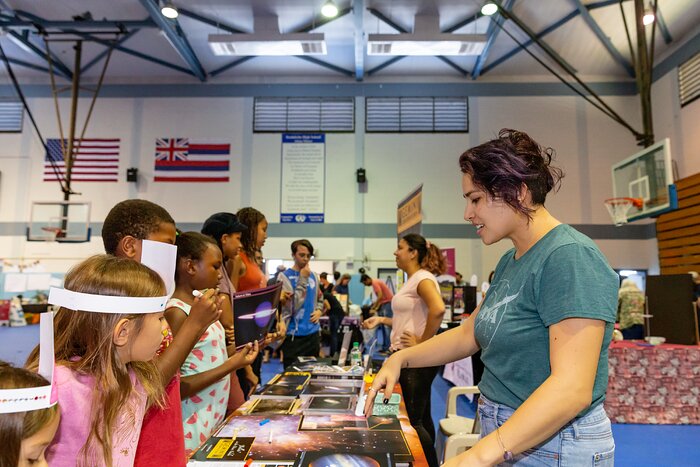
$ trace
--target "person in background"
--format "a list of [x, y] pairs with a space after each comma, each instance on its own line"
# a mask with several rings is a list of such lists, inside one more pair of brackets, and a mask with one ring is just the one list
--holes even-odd
[[[61, 416], [59, 406], [56, 404], [50, 407], [20, 412], [0, 412], [0, 467], [48, 467], [45, 452], [48, 446], [52, 441], [58, 428]], [[0, 360], [0, 390], [31, 388], [45, 386], [50, 384], [44, 377], [32, 371], [20, 368], [16, 368]]]
[[333, 357], [340, 349], [340, 345], [339, 334], [342, 321], [345, 316], [345, 312], [343, 309], [341, 304], [332, 292], [323, 292], [324, 308], [324, 312], [329, 316], [329, 331], [330, 335], [329, 344], [329, 356]]
[[330, 282], [327, 280], [328, 275], [326, 272], [322, 272], [319, 276], [319, 286], [322, 293], [323, 294], [329, 293], [333, 292], [334, 285]]
[[[371, 329], [379, 325], [391, 326], [391, 349], [395, 352], [412, 347], [433, 337], [439, 329], [445, 309], [436, 276], [444, 273], [446, 267], [444, 258], [438, 247], [417, 234], [408, 234], [399, 241], [397, 249], [394, 253], [397, 266], [408, 275], [408, 280], [393, 298], [392, 303], [394, 314], [392, 318], [377, 316], [371, 317], [363, 322], [363, 327]], [[400, 372], [399, 380], [411, 424], [416, 430], [430, 467], [439, 465], [435, 448], [435, 430], [431, 413], [431, 386], [438, 370], [438, 366], [423, 368], [403, 368]]]
[[625, 278], [622, 282], [618, 295], [618, 320], [624, 339], [644, 339], [644, 320], [643, 316], [645, 308], [645, 297], [643, 292], [639, 289], [634, 281], [629, 278]]
[[264, 274], [264, 260], [261, 249], [256, 249], [254, 258], [255, 262]]
[[559, 185], [563, 172], [551, 165], [553, 149], [542, 147], [524, 132], [504, 128], [495, 139], [468, 150], [460, 156], [459, 163], [462, 174], [462, 191], [466, 204], [464, 218], [474, 226], [483, 244], [490, 245], [507, 238], [515, 246], [503, 255], [496, 268], [493, 282], [484, 299], [473, 313], [458, 327], [439, 334], [431, 339], [393, 354], [384, 364], [368, 391], [365, 413], [371, 413], [376, 393], [384, 388], [383, 400], [390, 397], [402, 369], [434, 366], [468, 357], [480, 348], [486, 369], [480, 383], [479, 416], [481, 423], [481, 438], [472, 448], [446, 461], [445, 467], [500, 464], [504, 462], [510, 465], [613, 465], [615, 448], [610, 422], [603, 407], [608, 381], [608, 349], [613, 333], [617, 305], [618, 277], [593, 241], [570, 226], [561, 223], [544, 207], [547, 194]]
[[[394, 295], [385, 282], [379, 279], [373, 279], [365, 273], [361, 277], [361, 282], [366, 286], [371, 286], [376, 297], [370, 308], [370, 315], [375, 314], [380, 317], [385, 317], [390, 319], [393, 315], [392, 310], [392, 300]], [[389, 332], [387, 327], [382, 324], [379, 328], [379, 333], [382, 337], [382, 346], [380, 350], [384, 352], [388, 351], [390, 346]]]
[[283, 363], [285, 368], [296, 362], [298, 356], [318, 356], [320, 349], [320, 330], [319, 319], [322, 314], [323, 302], [319, 287], [319, 280], [316, 274], [311, 271], [309, 264], [314, 252], [312, 244], [306, 238], [292, 242], [291, 249], [294, 265], [278, 276], [283, 285], [283, 290], [291, 294], [290, 298], [282, 309], [282, 319], [286, 326], [287, 333], [281, 348], [283, 355]]
[[[223, 255], [223, 261], [218, 288], [222, 313], [219, 320], [225, 331], [227, 345], [235, 344], [235, 339], [233, 309], [233, 296], [235, 289], [231, 283], [230, 276], [235, 260], [241, 248], [241, 233], [248, 228], [239, 221], [235, 214], [224, 212], [219, 212], [209, 217], [204, 223], [201, 230], [202, 234], [206, 235], [214, 239]], [[239, 381], [236, 372], [232, 372], [230, 376], [231, 380], [227, 412], [232, 412], [246, 401]]]
[[[175, 340], [168, 325], [155, 361], [165, 387], [166, 402], [163, 406], [153, 405], [147, 411], [143, 422], [135, 459], [134, 467], [148, 467], [158, 464], [173, 466], [184, 466], [186, 462], [181, 406], [179, 369], [202, 335], [212, 323], [221, 317], [221, 301], [214, 296], [215, 290], [211, 289], [195, 300], [195, 304]], [[102, 239], [106, 253], [140, 262], [142, 254], [144, 240], [164, 243], [174, 245], [177, 232], [174, 220], [164, 208], [147, 200], [131, 199], [117, 203], [106, 216], [102, 231]], [[151, 448], [155, 444], [159, 446], [159, 451]]]
[[339, 294], [345, 294], [345, 295], [349, 294], [349, 285], [351, 278], [351, 274], [345, 273], [339, 278], [334, 287], [334, 291]]
[[455, 275], [455, 285], [457, 286], [461, 286], [465, 285], [462, 274], [460, 272], [456, 272]]
[[338, 284], [339, 280], [341, 276], [340, 272], [336, 270], [336, 271], [333, 272], [334, 284]]
[[[246, 230], [242, 232], [241, 238], [242, 248], [234, 263], [231, 279], [234, 287], [238, 292], [262, 288], [267, 285], [267, 280], [263, 271], [255, 260], [256, 252], [260, 252], [267, 238], [267, 231], [268, 223], [264, 215], [259, 211], [251, 207], [246, 207], [239, 210], [236, 214], [240, 222], [247, 226]], [[250, 367], [241, 369], [236, 372], [244, 394], [249, 396], [254, 392], [260, 380], [261, 375], [262, 353], [260, 353]]]

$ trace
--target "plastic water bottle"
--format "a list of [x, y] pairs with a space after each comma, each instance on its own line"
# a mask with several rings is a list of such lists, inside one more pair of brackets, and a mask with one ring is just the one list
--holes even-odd
[[352, 366], [361, 366], [362, 364], [362, 356], [359, 347], [359, 343], [357, 342], [353, 342], [353, 347], [350, 353], [350, 362]]

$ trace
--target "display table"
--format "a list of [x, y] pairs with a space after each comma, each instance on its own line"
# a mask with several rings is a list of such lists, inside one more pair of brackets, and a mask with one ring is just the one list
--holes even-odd
[[[224, 433], [231, 437], [230, 427], [235, 425], [252, 427], [249, 431], [236, 432], [242, 437], [254, 437], [250, 450], [254, 465], [292, 465], [288, 460], [271, 462], [264, 459], [264, 452], [276, 453], [289, 452], [285, 457], [293, 456], [299, 451], [329, 450], [340, 454], [349, 446], [357, 444], [358, 448], [380, 452], [390, 450], [389, 444], [382, 443], [380, 438], [372, 435], [392, 429], [374, 426], [352, 427], [332, 431], [328, 430], [311, 431], [305, 428], [304, 416], [299, 406], [289, 415], [252, 415], [248, 412], [254, 407], [257, 401], [252, 398], [240, 407], [222, 423], [219, 434]], [[405, 453], [413, 456], [412, 466], [423, 467], [428, 465], [416, 431], [410, 424], [405, 405], [402, 398], [399, 408], [398, 422], [400, 426], [394, 429], [397, 436], [388, 439], [397, 440], [402, 445]], [[242, 462], [230, 462], [219, 460], [195, 460], [196, 450], [188, 461], [188, 466], [209, 465], [217, 466], [242, 465]], [[348, 424], [353, 418], [361, 420], [366, 426], [365, 418], [348, 415], [338, 415], [338, 422]], [[397, 464], [409, 465], [404, 461], [397, 460]], [[399, 384], [394, 391], [401, 394]], [[257, 419], [266, 419], [259, 423]], [[392, 417], [395, 424], [397, 419]]]
[[700, 346], [692, 346], [665, 344], [653, 346], [637, 341], [612, 342], [609, 349], [609, 381], [606, 398], [605, 409], [612, 422], [619, 423], [662, 424], [700, 424]]

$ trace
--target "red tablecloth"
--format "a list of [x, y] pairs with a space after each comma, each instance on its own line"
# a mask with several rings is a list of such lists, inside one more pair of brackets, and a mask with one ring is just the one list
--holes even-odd
[[655, 346], [634, 342], [623, 341], [612, 343], [609, 350], [609, 381], [605, 405], [606, 412], [613, 422], [622, 423], [663, 424], [700, 424], [700, 346], [690, 346], [666, 344]]

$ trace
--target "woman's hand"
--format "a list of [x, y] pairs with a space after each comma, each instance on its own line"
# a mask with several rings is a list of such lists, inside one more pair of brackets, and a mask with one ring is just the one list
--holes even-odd
[[406, 348], [414, 346], [420, 343], [418, 336], [409, 331], [404, 331], [400, 338], [400, 342], [403, 348]]
[[382, 324], [381, 319], [382, 318], [377, 316], [373, 316], [366, 319], [362, 321], [362, 327], [366, 329], [372, 329]]
[[365, 416], [372, 415], [374, 401], [377, 393], [384, 389], [383, 397], [384, 401], [388, 402], [398, 381], [403, 363], [400, 351], [387, 359], [384, 363], [380, 371], [375, 377], [367, 394], [364, 411]]

